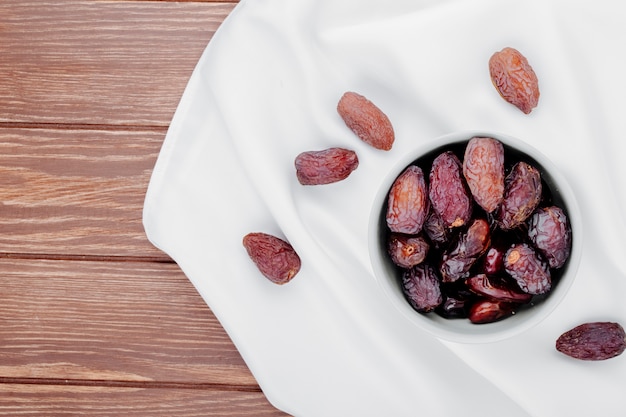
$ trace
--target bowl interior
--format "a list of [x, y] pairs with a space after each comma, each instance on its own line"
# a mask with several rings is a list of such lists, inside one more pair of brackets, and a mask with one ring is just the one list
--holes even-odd
[[[383, 291], [405, 319], [435, 336], [450, 341], [468, 343], [478, 343], [491, 342], [514, 336], [532, 327], [549, 315], [564, 297], [573, 282], [579, 264], [582, 233], [580, 212], [572, 190], [564, 178], [550, 160], [537, 150], [519, 139], [506, 135], [487, 132], [458, 132], [443, 136], [417, 148], [403, 157], [392, 169], [382, 182], [376, 195], [370, 217], [369, 234], [369, 244], [370, 256], [375, 276]], [[543, 183], [550, 190], [553, 203], [563, 209], [568, 217], [572, 231], [572, 246], [569, 258], [565, 265], [552, 275], [553, 283], [552, 290], [542, 299], [535, 298], [533, 302], [523, 307], [512, 316], [496, 322], [484, 324], [473, 324], [467, 319], [447, 319], [433, 312], [426, 314], [415, 311], [406, 300], [401, 287], [401, 270], [392, 262], [387, 254], [386, 244], [390, 232], [386, 224], [387, 197], [394, 180], [403, 172], [405, 168], [419, 160], [418, 164], [427, 176], [433, 159], [444, 150], [454, 150], [462, 156], [465, 145], [474, 136], [495, 138], [502, 142], [505, 150], [505, 161], [513, 159], [526, 161], [540, 170]]]

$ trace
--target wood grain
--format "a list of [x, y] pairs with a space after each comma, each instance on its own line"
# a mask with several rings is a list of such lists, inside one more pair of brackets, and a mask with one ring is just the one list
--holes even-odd
[[74, 256], [94, 256], [143, 257], [165, 260], [170, 259], [147, 242], [141, 219], [144, 197], [153, 167], [158, 155], [165, 133], [161, 131], [145, 131], [69, 129], [32, 129], [0, 127], [0, 228], [0, 254], [37, 254], [46, 257], [70, 254]]
[[0, 384], [0, 414], [15, 416], [82, 416], [99, 417], [108, 416], [195, 417], [269, 417], [286, 415], [271, 406], [261, 392], [247, 392], [192, 389], [156, 389], [66, 386], [52, 385], [48, 386], [21, 384]]
[[0, 317], [0, 376], [13, 378], [88, 379], [99, 381], [146, 381], [166, 383], [256, 386], [256, 382], [225, 332], [192, 285], [176, 265], [151, 262], [110, 262], [0, 259], [0, 303], [2, 310]]
[[40, 416], [273, 416], [286, 415], [270, 405], [225, 330], [175, 263], [147, 241], [141, 221], [144, 197], [152, 170], [174, 111], [195, 65], [222, 22], [237, 5], [237, 0], [136, 1], [64, 0], [53, 2], [6, 0], [0, 3], [0, 231], [0, 415]]
[[223, 20], [235, 8], [235, 3], [113, 2], [75, 1], [45, 2], [29, 2], [9, 1], [0, 3], [0, 122], [54, 123], [168, 126], [184, 88], [202, 52]]

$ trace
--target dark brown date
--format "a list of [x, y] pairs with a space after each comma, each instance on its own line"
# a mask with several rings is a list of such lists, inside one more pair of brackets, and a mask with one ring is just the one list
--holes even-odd
[[591, 322], [579, 325], [561, 335], [556, 341], [556, 348], [559, 352], [576, 359], [593, 361], [606, 360], [617, 356], [623, 353], [626, 348], [626, 334], [623, 328], [620, 324], [612, 322]]
[[421, 264], [405, 271], [402, 277], [402, 286], [405, 296], [413, 308], [417, 311], [425, 313], [433, 310], [442, 303], [443, 298], [438, 277], [435, 270], [430, 266], [426, 264]]
[[517, 305], [513, 303], [502, 301], [496, 301], [485, 299], [474, 302], [470, 307], [468, 317], [471, 322], [475, 324], [483, 324], [495, 322], [503, 319], [513, 314]]
[[509, 230], [519, 226], [524, 223], [537, 207], [541, 199], [542, 193], [542, 185], [539, 171], [534, 167], [524, 162], [518, 162], [512, 169], [505, 181], [505, 186], [504, 197], [501, 204], [498, 208], [496, 218], [500, 227], [504, 230]]
[[441, 247], [449, 241], [450, 235], [450, 230], [446, 226], [440, 216], [431, 208], [431, 209], [423, 226], [423, 229], [426, 235], [436, 247]]
[[561, 268], [567, 260], [571, 251], [571, 229], [567, 217], [561, 208], [553, 206], [537, 209], [529, 219], [528, 230], [528, 235], [535, 246], [546, 258], [551, 268]]
[[324, 150], [301, 152], [295, 159], [295, 165], [297, 178], [302, 185], [318, 185], [334, 183], [345, 179], [357, 168], [359, 163], [357, 155], [354, 151], [341, 148], [329, 148]]
[[430, 173], [429, 196], [432, 209], [440, 216], [444, 224], [449, 228], [462, 226], [470, 220], [472, 212], [472, 199], [462, 174], [462, 166], [460, 161], [456, 155], [451, 151], [447, 151], [437, 156], [433, 162]]
[[468, 277], [471, 268], [477, 260], [486, 250], [489, 246], [490, 242], [490, 231], [488, 223], [483, 219], [479, 218], [474, 220], [467, 230], [459, 235], [459, 237], [455, 244], [443, 253], [440, 270], [443, 282], [453, 282], [459, 279]]
[[475, 293], [495, 301], [503, 301], [517, 303], [527, 303], [531, 301], [532, 295], [523, 292], [517, 288], [503, 280], [492, 277], [491, 278], [484, 274], [480, 274], [467, 278], [465, 282], [468, 288]]
[[410, 268], [423, 262], [427, 255], [429, 250], [429, 243], [421, 236], [412, 236], [393, 233], [389, 236], [388, 247], [388, 252], [393, 262], [397, 265], [403, 268]]
[[448, 319], [461, 318], [468, 318], [468, 304], [471, 302], [468, 300], [451, 297], [446, 297], [443, 301], [436, 309], [437, 314], [443, 317]]
[[450, 283], [442, 284], [441, 287], [444, 299], [442, 303], [435, 310], [437, 314], [445, 318], [467, 318], [468, 316], [469, 306], [475, 301], [477, 297], [474, 293], [467, 289], [465, 283], [460, 280], [454, 283]]
[[[459, 142], [435, 149], [414, 160], [396, 180], [389, 191], [385, 208], [388, 230], [386, 243], [389, 259], [397, 266], [399, 280], [417, 289], [416, 284], [405, 280], [416, 265], [436, 271], [442, 299], [434, 311], [444, 318], [466, 317], [477, 323], [493, 322], [509, 316], [526, 304], [542, 302], [559, 280], [561, 272], [557, 270], [565, 265], [572, 249], [572, 229], [563, 206], [559, 207], [559, 190], [550, 187], [551, 183], [541, 178], [540, 167], [534, 159], [494, 138], [475, 136], [464, 142]], [[423, 313], [433, 310], [428, 307], [417, 307], [413, 308]], [[409, 238], [424, 239], [410, 244]]]
[[388, 198], [388, 206], [386, 219], [389, 229], [393, 232], [409, 234], [418, 234], [422, 229], [424, 222], [429, 211], [429, 204], [427, 187], [422, 169], [416, 165], [412, 165], [405, 170], [394, 182], [391, 188]]
[[477, 137], [470, 139], [465, 150], [463, 162], [463, 174], [466, 180], [474, 200], [488, 213], [493, 212], [502, 201], [504, 190], [504, 149], [501, 142], [492, 138]]
[[483, 261], [482, 270], [485, 274], [490, 275], [495, 275], [499, 274], [504, 271], [504, 258], [505, 250], [499, 247], [491, 246], [487, 251], [484, 257]]
[[540, 95], [537, 76], [528, 62], [527, 58], [514, 48], [507, 47], [493, 54], [489, 61], [489, 70], [492, 82], [502, 97], [508, 102], [514, 105], [526, 114], [528, 114], [537, 106]]
[[301, 265], [301, 260], [291, 244], [275, 236], [264, 233], [250, 233], [243, 237], [243, 244], [249, 256], [263, 275], [271, 281], [280, 285], [285, 284], [293, 279], [300, 269]]
[[504, 264], [506, 272], [514, 278], [522, 291], [534, 295], [547, 293], [551, 288], [551, 274], [547, 263], [541, 259], [537, 253], [530, 245], [524, 243], [514, 245], [506, 252], [505, 257]]

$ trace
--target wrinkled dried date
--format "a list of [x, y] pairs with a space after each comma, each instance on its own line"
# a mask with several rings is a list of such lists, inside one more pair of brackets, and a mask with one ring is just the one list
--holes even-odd
[[389, 236], [388, 251], [390, 257], [395, 264], [403, 268], [410, 268], [423, 262], [427, 255], [428, 254], [429, 246], [428, 242], [421, 236], [411, 236], [394, 233]]
[[334, 183], [345, 179], [357, 168], [359, 163], [357, 155], [354, 151], [341, 148], [328, 148], [328, 149], [317, 151], [308, 151], [300, 153], [295, 159], [296, 174], [299, 181], [302, 185], [318, 185]]
[[547, 263], [540, 258], [535, 250], [529, 244], [517, 244], [511, 247], [506, 253], [504, 263], [506, 272], [514, 278], [521, 289], [526, 293], [535, 295], [547, 293], [551, 288], [551, 274]]
[[540, 95], [537, 76], [525, 57], [517, 50], [513, 48], [507, 47], [493, 54], [489, 61], [489, 69], [491, 78], [494, 85], [501, 96], [508, 102], [514, 105], [527, 115], [537, 106]]
[[556, 341], [556, 348], [559, 352], [576, 359], [593, 361], [606, 360], [617, 356], [623, 353], [626, 348], [626, 334], [623, 328], [620, 324], [612, 322], [592, 322], [582, 324], [562, 334]]
[[285, 284], [293, 279], [295, 275], [299, 272], [301, 265], [301, 260], [291, 244], [275, 236], [264, 233], [250, 233], [243, 237], [243, 244], [249, 256], [263, 275], [271, 281], [280, 285]]
[[360, 94], [353, 92], [346, 92], [338, 102], [337, 111], [346, 124], [361, 140], [378, 149], [385, 150], [391, 150], [395, 137], [393, 127], [386, 114], [369, 100]]
[[[498, 140], [487, 137], [472, 137], [464, 145], [456, 143], [438, 149], [415, 160], [396, 180], [389, 191], [386, 216], [390, 233], [386, 235], [388, 255], [393, 262], [407, 271], [409, 254], [428, 245], [428, 254], [418, 256], [420, 268], [433, 268], [443, 299], [433, 311], [445, 318], [465, 317], [474, 323], [488, 323], [510, 316], [519, 308], [527, 308], [541, 301], [561, 276], [554, 272], [568, 261], [572, 241], [571, 228], [563, 209], [551, 204], [560, 200], [554, 190], [544, 187], [536, 162], [517, 150], [506, 147]], [[427, 281], [432, 289], [436, 287], [431, 275], [420, 269], [422, 286]], [[421, 243], [415, 247], [406, 246], [399, 237], [405, 240], [419, 238]], [[413, 307], [423, 313], [433, 309], [422, 300], [422, 307]], [[402, 281], [404, 286], [410, 274], [405, 272]], [[430, 172], [427, 183], [422, 168]], [[408, 283], [416, 291], [416, 282]], [[421, 275], [427, 275], [432, 279], [426, 280]], [[464, 197], [470, 201], [469, 209]], [[543, 202], [549, 206], [538, 207]], [[430, 294], [423, 290], [418, 294]]]
[[453, 282], [461, 278], [466, 278], [469, 274], [470, 269], [481, 255], [485, 252], [490, 243], [490, 229], [488, 223], [483, 219], [478, 219], [474, 220], [467, 230], [459, 235], [459, 237], [455, 244], [449, 250], [445, 251], [442, 257], [442, 262], [440, 270], [443, 282]]
[[565, 263], [569, 256], [571, 251], [571, 229], [567, 217], [561, 208], [553, 206], [537, 209], [530, 218], [528, 228], [528, 235], [535, 246], [547, 259], [551, 268], [557, 269], [562, 267]]
[[435, 211], [431, 209], [423, 226], [423, 229], [425, 233], [434, 245], [436, 247], [440, 247], [449, 241], [450, 236], [450, 232], [439, 215]]
[[542, 185], [539, 171], [534, 167], [524, 162], [517, 162], [505, 180], [505, 188], [504, 197], [501, 204], [498, 208], [496, 218], [500, 226], [504, 230], [509, 230], [519, 226], [524, 223], [537, 207], [541, 199], [542, 193]]
[[462, 166], [458, 157], [452, 151], [442, 153], [436, 157], [432, 164], [429, 179], [430, 179], [429, 194], [431, 206], [434, 210], [441, 218], [444, 224], [448, 227], [459, 227], [465, 224], [470, 220], [472, 212], [472, 200], [462, 174]]
[[463, 160], [463, 173], [474, 200], [488, 213], [493, 212], [498, 206], [502, 200], [504, 191], [504, 149], [501, 142], [493, 138], [475, 137], [470, 140], [466, 147]]
[[428, 193], [424, 176], [422, 169], [417, 166], [411, 165], [394, 181], [388, 197], [388, 207], [386, 219], [389, 229], [394, 232], [409, 234], [417, 234], [421, 231], [429, 209]]
[[442, 303], [443, 299], [439, 281], [435, 271], [432, 267], [426, 264], [421, 264], [405, 271], [402, 276], [402, 287], [405, 295], [412, 307], [417, 311], [426, 313], [433, 310]]

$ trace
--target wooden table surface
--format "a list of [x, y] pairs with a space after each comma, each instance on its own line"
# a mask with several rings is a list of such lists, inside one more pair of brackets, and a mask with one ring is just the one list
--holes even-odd
[[147, 241], [141, 219], [146, 189], [169, 124], [187, 82], [199, 58], [217, 28], [238, 3], [234, 1], [81, 1], [57, 0], [52, 2], [3, 0], [0, 6], [0, 415], [179, 416], [276, 416], [285, 415], [271, 406], [223, 328], [176, 264]]

